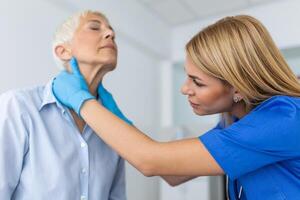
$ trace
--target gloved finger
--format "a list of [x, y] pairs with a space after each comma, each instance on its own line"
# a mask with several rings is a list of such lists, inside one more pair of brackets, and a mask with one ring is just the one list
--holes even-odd
[[69, 63], [70, 63], [71, 69], [72, 69], [72, 73], [77, 76], [82, 76], [79, 69], [77, 61], [75, 57], [72, 57]]

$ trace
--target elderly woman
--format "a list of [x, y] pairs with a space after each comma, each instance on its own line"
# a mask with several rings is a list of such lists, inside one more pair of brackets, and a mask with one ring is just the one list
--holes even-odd
[[[54, 92], [61, 102], [77, 111], [102, 139], [145, 175], [172, 175], [185, 176], [174, 180], [174, 185], [195, 176], [226, 174], [229, 178], [229, 199], [258, 200], [268, 200], [299, 199], [300, 195], [300, 122], [300, 84], [288, 66], [265, 27], [253, 17], [241, 15], [241, 16], [226, 17], [203, 29], [190, 40], [185, 47], [187, 53], [185, 67], [187, 79], [181, 90], [186, 95], [195, 114], [200, 115], [206, 115], [218, 113], [226, 113], [225, 118], [214, 128], [198, 138], [194, 138], [162, 143], [153, 140], [137, 129], [123, 122], [109, 112], [95, 100], [85, 97], [91, 95], [85, 88], [86, 83], [82, 80], [79, 70], [74, 66], [74, 74], [63, 73], [58, 76], [53, 85]], [[79, 92], [86, 96], [72, 95]], [[74, 97], [78, 100], [70, 102]]]
[[[6, 200], [10, 199], [51, 200], [55, 199], [72, 200], [78, 199], [103, 200], [126, 200], [124, 168], [124, 161], [91, 130], [77, 114], [62, 105], [57, 101], [52, 92], [52, 80], [47, 85], [34, 88], [7, 92], [0, 96], [1, 107], [0, 124], [0, 200]], [[117, 47], [114, 40], [115, 34], [108, 21], [104, 15], [98, 12], [84, 11], [70, 17], [59, 27], [54, 36], [53, 51], [59, 65], [69, 70], [68, 62], [74, 55], [78, 60], [78, 64], [85, 80], [88, 84], [86, 89], [96, 96], [98, 92], [98, 86], [105, 74], [116, 67], [117, 59]], [[106, 91], [101, 86], [99, 90]], [[119, 109], [113, 110], [119, 114]], [[100, 97], [97, 102], [101, 103]]]

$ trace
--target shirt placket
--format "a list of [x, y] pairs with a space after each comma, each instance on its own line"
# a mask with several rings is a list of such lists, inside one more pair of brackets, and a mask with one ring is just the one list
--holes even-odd
[[69, 111], [64, 111], [63, 114], [67, 121], [71, 123], [75, 130], [77, 138], [78, 138], [79, 142], [78, 148], [80, 148], [79, 153], [81, 164], [81, 168], [79, 172], [80, 176], [80, 192], [81, 192], [79, 200], [88, 200], [89, 172], [90, 167], [89, 164], [89, 150], [88, 145], [85, 139], [84, 138], [86, 131], [86, 126], [84, 127], [82, 135], [79, 131]]
[[80, 136], [80, 156], [82, 163], [82, 167], [80, 172], [81, 188], [81, 193], [80, 200], [88, 200], [88, 192], [89, 174], [89, 153], [88, 146], [85, 140]]

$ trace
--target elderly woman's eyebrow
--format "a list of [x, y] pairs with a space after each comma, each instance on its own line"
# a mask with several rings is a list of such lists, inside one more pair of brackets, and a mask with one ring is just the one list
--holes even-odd
[[[102, 23], [102, 22], [98, 20], [94, 19], [90, 20], [88, 20], [88, 22], [95, 23], [103, 24]], [[109, 30], [110, 28], [113, 32], [114, 30], [109, 24], [108, 28], [109, 26]]]
[[101, 21], [94, 19], [90, 20], [87, 21], [89, 22], [93, 22], [101, 24]]

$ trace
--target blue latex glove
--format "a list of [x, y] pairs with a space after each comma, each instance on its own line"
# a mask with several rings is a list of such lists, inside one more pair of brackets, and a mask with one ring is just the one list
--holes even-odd
[[[89, 93], [88, 87], [84, 78], [81, 74], [75, 57], [70, 60], [70, 65], [73, 73], [72, 74], [65, 71], [61, 72], [53, 81], [52, 89], [55, 96], [58, 100], [61, 103], [72, 109], [80, 116], [80, 109], [84, 102], [89, 99], [94, 99], [96, 98]], [[111, 94], [105, 89], [101, 83], [98, 88], [98, 93], [104, 107], [105, 107], [120, 118], [132, 126], [133, 123], [125, 117], [118, 107]]]
[[128, 123], [128, 124], [133, 125], [133, 123], [125, 117], [121, 111], [118, 107], [112, 95], [103, 87], [102, 83], [101, 83], [98, 88], [98, 94], [101, 100], [104, 107], [105, 107], [121, 119]]
[[76, 60], [77, 59], [73, 58], [70, 60], [70, 65], [73, 73], [69, 73], [65, 70], [60, 73], [53, 81], [52, 89], [53, 93], [59, 102], [63, 104], [69, 108], [72, 109], [80, 116], [80, 110], [82, 106], [85, 101], [90, 99], [94, 99], [96, 98], [92, 95], [91, 95], [89, 91], [88, 86], [84, 78], [81, 74]]

